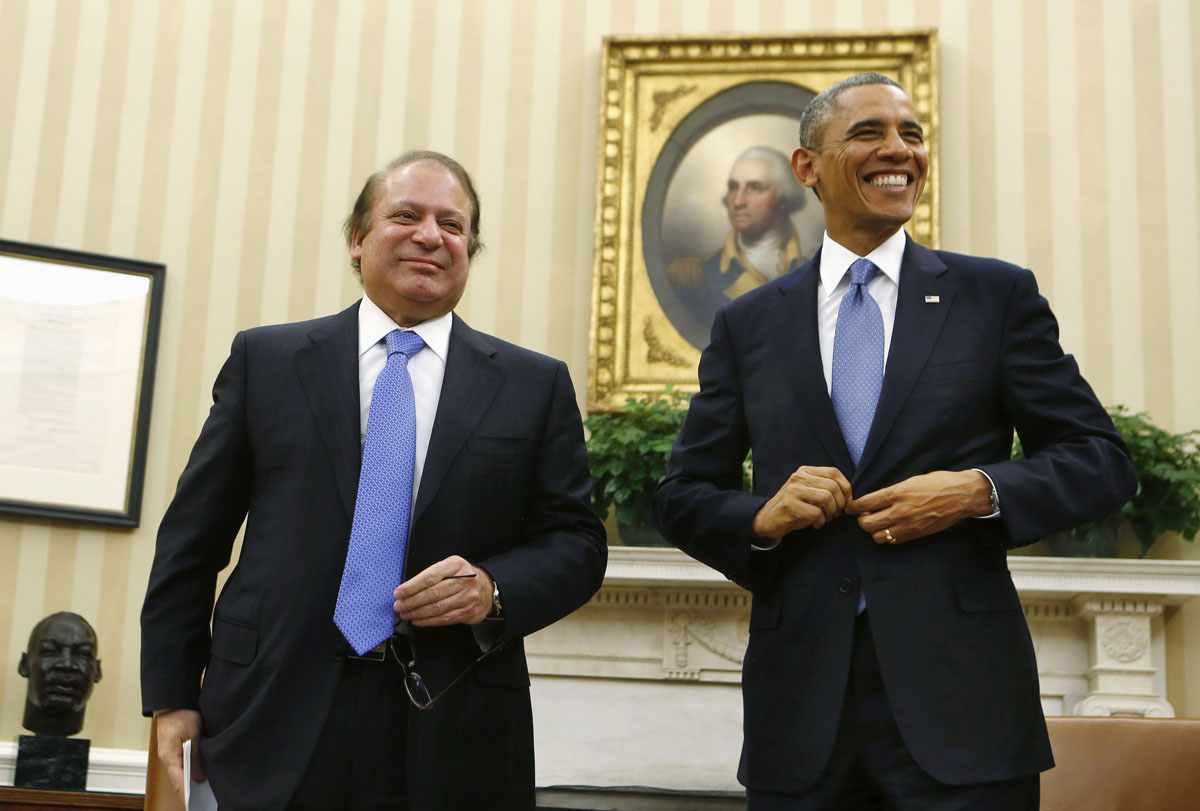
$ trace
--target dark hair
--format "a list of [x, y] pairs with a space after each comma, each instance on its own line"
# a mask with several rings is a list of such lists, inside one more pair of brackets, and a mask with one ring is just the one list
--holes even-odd
[[[465, 168], [447, 155], [432, 150], [412, 150], [402, 154], [368, 177], [343, 226], [343, 230], [347, 245], [351, 245], [356, 231], [365, 233], [371, 226], [370, 215], [378, 197], [380, 186], [392, 172], [407, 165], [426, 162], [438, 164], [448, 171], [457, 179], [470, 200], [472, 208], [467, 248], [469, 259], [473, 259], [484, 246], [480, 236], [480, 201], [472, 179]], [[361, 275], [360, 260], [352, 258], [351, 263], [356, 274]]]
[[888, 85], [903, 90], [900, 84], [887, 76], [877, 73], [868, 72], [858, 74], [839, 81], [816, 96], [807, 105], [801, 115], [799, 129], [800, 146], [814, 151], [819, 150], [823, 142], [824, 133], [836, 109], [836, 98], [846, 90], [853, 87], [876, 84]]

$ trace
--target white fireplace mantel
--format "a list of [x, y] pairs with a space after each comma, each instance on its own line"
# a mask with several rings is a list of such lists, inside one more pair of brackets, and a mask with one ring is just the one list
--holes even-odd
[[[1146, 560], [1110, 558], [1068, 558], [1029, 556], [1009, 556], [1009, 568], [1021, 595], [1059, 599], [1083, 593], [1146, 595], [1161, 595], [1167, 604], [1176, 605], [1200, 594], [1200, 561]], [[610, 548], [604, 586], [660, 586], [664, 587], [713, 586], [740, 589], [718, 572], [673, 548], [615, 546]]]
[[1148, 560], [1108, 558], [1072, 558], [1009, 556], [1008, 563], [1015, 583], [1023, 598], [1069, 599], [1082, 595], [1118, 595], [1156, 598], [1164, 605], [1178, 605], [1200, 594], [1200, 561]]
[[[584, 608], [527, 640], [537, 726], [539, 785], [589, 778], [579, 772], [580, 762], [594, 762], [596, 784], [636, 784], [686, 788], [729, 788], [740, 741], [740, 667], [748, 639], [750, 595], [715, 571], [671, 548], [611, 547], [604, 587]], [[1018, 590], [1037, 654], [1043, 706], [1047, 715], [1127, 715], [1170, 718], [1175, 713], [1166, 696], [1164, 614], [1200, 593], [1200, 561], [1065, 558], [1010, 556], [1009, 567]], [[635, 728], [642, 738], [628, 737]]]

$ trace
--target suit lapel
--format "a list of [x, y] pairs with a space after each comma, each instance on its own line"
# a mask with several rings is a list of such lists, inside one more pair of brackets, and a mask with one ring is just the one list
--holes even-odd
[[296, 363], [303, 391], [314, 417], [323, 446], [333, 466], [340, 494], [348, 515], [353, 517], [361, 460], [360, 438], [361, 430], [358, 367], [358, 302], [308, 333], [312, 343], [297, 352]]
[[803, 413], [816, 436], [840, 468], [845, 471], [853, 471], [853, 464], [834, 412], [823, 371], [817, 324], [817, 294], [820, 254], [820, 249], [810, 261], [787, 277], [779, 287], [781, 299], [773, 310], [771, 323], [767, 325], [767, 334], [779, 338], [778, 345], [785, 373], [796, 397], [799, 412]]
[[432, 499], [459, 449], [483, 417], [500, 388], [504, 375], [493, 359], [498, 349], [486, 336], [472, 329], [454, 314], [440, 398], [412, 519], [414, 527]]
[[924, 367], [943, 327], [956, 292], [955, 286], [939, 278], [947, 268], [934, 253], [908, 238], [904, 254], [897, 306], [886, 368], [879, 401], [858, 470], [865, 469], [887, 437], [917, 378]]

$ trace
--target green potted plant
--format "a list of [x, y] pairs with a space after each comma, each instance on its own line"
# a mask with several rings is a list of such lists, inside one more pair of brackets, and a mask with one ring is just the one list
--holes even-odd
[[613, 508], [621, 538], [627, 546], [665, 546], [653, 524], [651, 502], [655, 487], [664, 476], [671, 448], [682, 424], [690, 395], [668, 388], [662, 395], [631, 399], [618, 411], [591, 414], [584, 423], [589, 433], [587, 444], [589, 461], [594, 482], [592, 498], [594, 510], [604, 519]]
[[[1047, 546], [1054, 555], [1102, 557], [1116, 556], [1120, 527], [1128, 525], [1141, 547], [1140, 557], [1144, 557], [1158, 538], [1168, 532], [1174, 532], [1191, 542], [1200, 531], [1200, 430], [1173, 434], [1154, 424], [1145, 412], [1132, 413], [1122, 405], [1109, 408], [1109, 413], [1130, 450], [1138, 483], [1135, 496], [1111, 517], [1046, 538]], [[1014, 445], [1014, 458], [1022, 458], [1019, 442]]]

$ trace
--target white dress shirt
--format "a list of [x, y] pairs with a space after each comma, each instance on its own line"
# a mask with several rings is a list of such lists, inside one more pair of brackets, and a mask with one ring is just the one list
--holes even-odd
[[[849, 269], [852, 263], [861, 257], [836, 242], [825, 232], [821, 249], [817, 295], [817, 323], [820, 353], [827, 389], [831, 392], [834, 340], [841, 300], [850, 287]], [[867, 290], [879, 305], [884, 327], [884, 359], [885, 369], [895, 317], [902, 259], [906, 238], [905, 231], [901, 229], [867, 256], [880, 270], [867, 284]], [[780, 539], [758, 538], [752, 542], [752, 548], [765, 551], [778, 545]]]
[[[885, 370], [888, 357], [896, 312], [903, 254], [908, 236], [900, 229], [865, 257], [861, 257], [835, 241], [825, 232], [821, 249], [817, 295], [817, 321], [821, 360], [828, 392], [832, 387], [833, 356], [836, 325], [842, 299], [850, 287], [849, 267], [859, 258], [867, 258], [881, 270], [867, 284], [867, 290], [879, 307], [883, 323], [884, 337], [883, 349]], [[774, 548], [779, 539], [754, 539], [753, 548], [763, 550]], [[1000, 516], [998, 510], [982, 518], [992, 518]]]
[[[441, 394], [453, 314], [448, 312], [442, 316], [421, 323], [412, 328], [425, 342], [425, 346], [408, 360], [407, 367], [413, 384], [416, 422], [416, 438], [412, 498], [415, 505]], [[387, 360], [385, 336], [395, 329], [406, 329], [398, 325], [364, 294], [359, 312], [360, 445], [365, 444], [370, 407], [375, 383]], [[480, 651], [487, 651], [495, 644], [502, 630], [503, 617], [488, 617], [486, 622], [469, 627]]]
[[[416, 442], [412, 496], [414, 503], [418, 493], [443, 381], [452, 319], [451, 312], [411, 328], [425, 341], [425, 346], [408, 360], [407, 366], [413, 385], [416, 416]], [[385, 336], [394, 329], [402, 329], [364, 294], [359, 312], [360, 443], [365, 443], [368, 420], [374, 385], [387, 360]]]
[[[842, 298], [850, 287], [849, 267], [859, 256], [833, 240], [826, 231], [823, 238], [817, 293], [817, 321], [821, 358], [828, 391], [831, 391], [835, 331]], [[880, 270], [867, 284], [867, 290], [879, 307], [883, 323], [884, 338], [883, 355], [886, 368], [896, 311], [902, 260], [907, 237], [903, 228], [899, 230], [864, 258], [874, 263]]]
[[[835, 241], [826, 232], [823, 237], [817, 294], [818, 333], [823, 370], [827, 387], [831, 393], [834, 341], [841, 300], [850, 287], [849, 267], [860, 257]], [[903, 255], [908, 237], [904, 230], [900, 229], [865, 257], [874, 263], [880, 270], [867, 284], [868, 291], [879, 307], [882, 317], [884, 333], [884, 369], [888, 358], [896, 311]], [[996, 492], [994, 483], [984, 471], [974, 468], [987, 479], [995, 496]], [[998, 509], [978, 518], [996, 518], [1001, 514]]]

